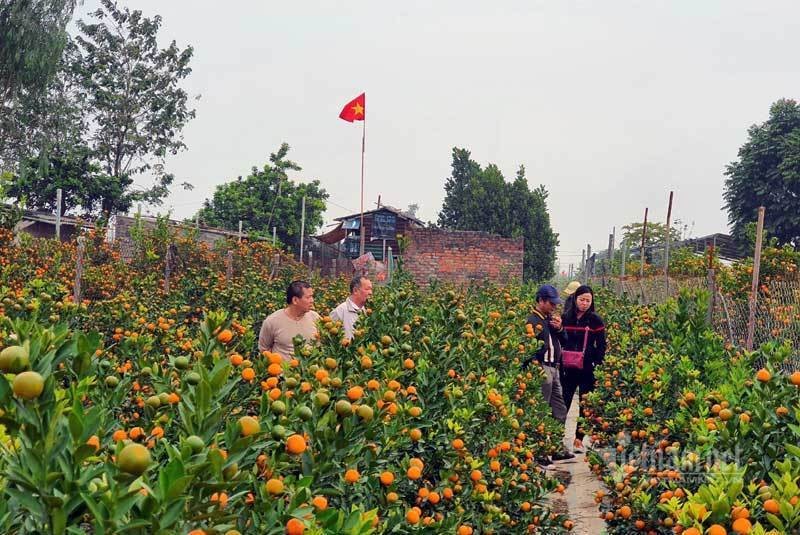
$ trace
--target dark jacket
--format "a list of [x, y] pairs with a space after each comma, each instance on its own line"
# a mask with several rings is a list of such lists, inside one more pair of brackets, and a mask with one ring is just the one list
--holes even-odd
[[553, 331], [550, 326], [549, 319], [543, 316], [536, 310], [528, 317], [526, 324], [531, 324], [535, 335], [536, 339], [543, 342], [542, 346], [530, 357], [523, 362], [524, 366], [529, 365], [531, 361], [535, 360], [543, 364], [548, 351], [548, 336], [552, 338], [553, 352], [553, 363], [557, 364], [561, 362], [561, 345], [567, 341], [567, 333], [563, 328], [558, 331]]
[[576, 328], [582, 329], [588, 326], [590, 330], [587, 342], [586, 351], [584, 355], [584, 370], [590, 370], [602, 363], [606, 352], [606, 336], [604, 323], [601, 317], [593, 312], [588, 312], [578, 319], [575, 313], [564, 316], [563, 321], [563, 325], [569, 336], [568, 340], [563, 345], [564, 349], [570, 351], [579, 351], [583, 348], [584, 332], [572, 330]]

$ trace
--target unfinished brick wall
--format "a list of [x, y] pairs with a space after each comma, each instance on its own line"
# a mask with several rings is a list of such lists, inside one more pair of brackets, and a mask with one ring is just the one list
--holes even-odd
[[487, 281], [501, 283], [505, 283], [512, 280], [521, 281], [523, 272], [523, 238], [513, 239], [500, 237], [486, 232], [472, 231], [447, 231], [435, 229], [409, 229], [406, 235], [410, 239], [410, 243], [403, 255], [404, 268], [409, 271], [418, 283], [427, 284], [431, 278], [459, 284]]

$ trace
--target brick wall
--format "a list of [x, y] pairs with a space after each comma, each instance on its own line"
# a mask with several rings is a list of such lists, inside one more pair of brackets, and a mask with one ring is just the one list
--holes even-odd
[[403, 255], [404, 268], [409, 271], [418, 283], [425, 284], [433, 278], [458, 284], [487, 281], [505, 283], [511, 280], [521, 281], [523, 269], [523, 238], [513, 239], [500, 237], [486, 232], [472, 231], [447, 231], [435, 229], [409, 229], [407, 235], [410, 240], [409, 246]]

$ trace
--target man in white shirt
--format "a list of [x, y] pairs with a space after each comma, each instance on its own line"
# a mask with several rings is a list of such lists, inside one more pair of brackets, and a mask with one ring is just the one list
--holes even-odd
[[350, 281], [350, 295], [346, 300], [331, 311], [330, 316], [334, 321], [342, 322], [345, 333], [345, 337], [349, 340], [353, 337], [355, 325], [363, 308], [367, 301], [371, 296], [373, 291], [371, 281], [365, 277], [358, 275]]

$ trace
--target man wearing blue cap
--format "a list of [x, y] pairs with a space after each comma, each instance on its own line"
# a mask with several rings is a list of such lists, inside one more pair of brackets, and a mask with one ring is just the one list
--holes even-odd
[[[542, 346], [529, 358], [523, 364], [526, 368], [534, 359], [540, 364], [545, 374], [545, 380], [542, 386], [542, 394], [551, 407], [553, 417], [562, 423], [566, 423], [567, 410], [563, 397], [559, 373], [561, 358], [561, 344], [566, 341], [567, 333], [562, 327], [560, 316], [553, 316], [556, 307], [562, 303], [557, 289], [550, 285], [543, 285], [538, 290], [536, 296], [536, 305], [532, 314], [527, 318], [527, 323], [532, 325], [533, 331], [537, 339], [543, 342]], [[570, 459], [575, 456], [565, 451], [552, 456], [554, 460]]]

